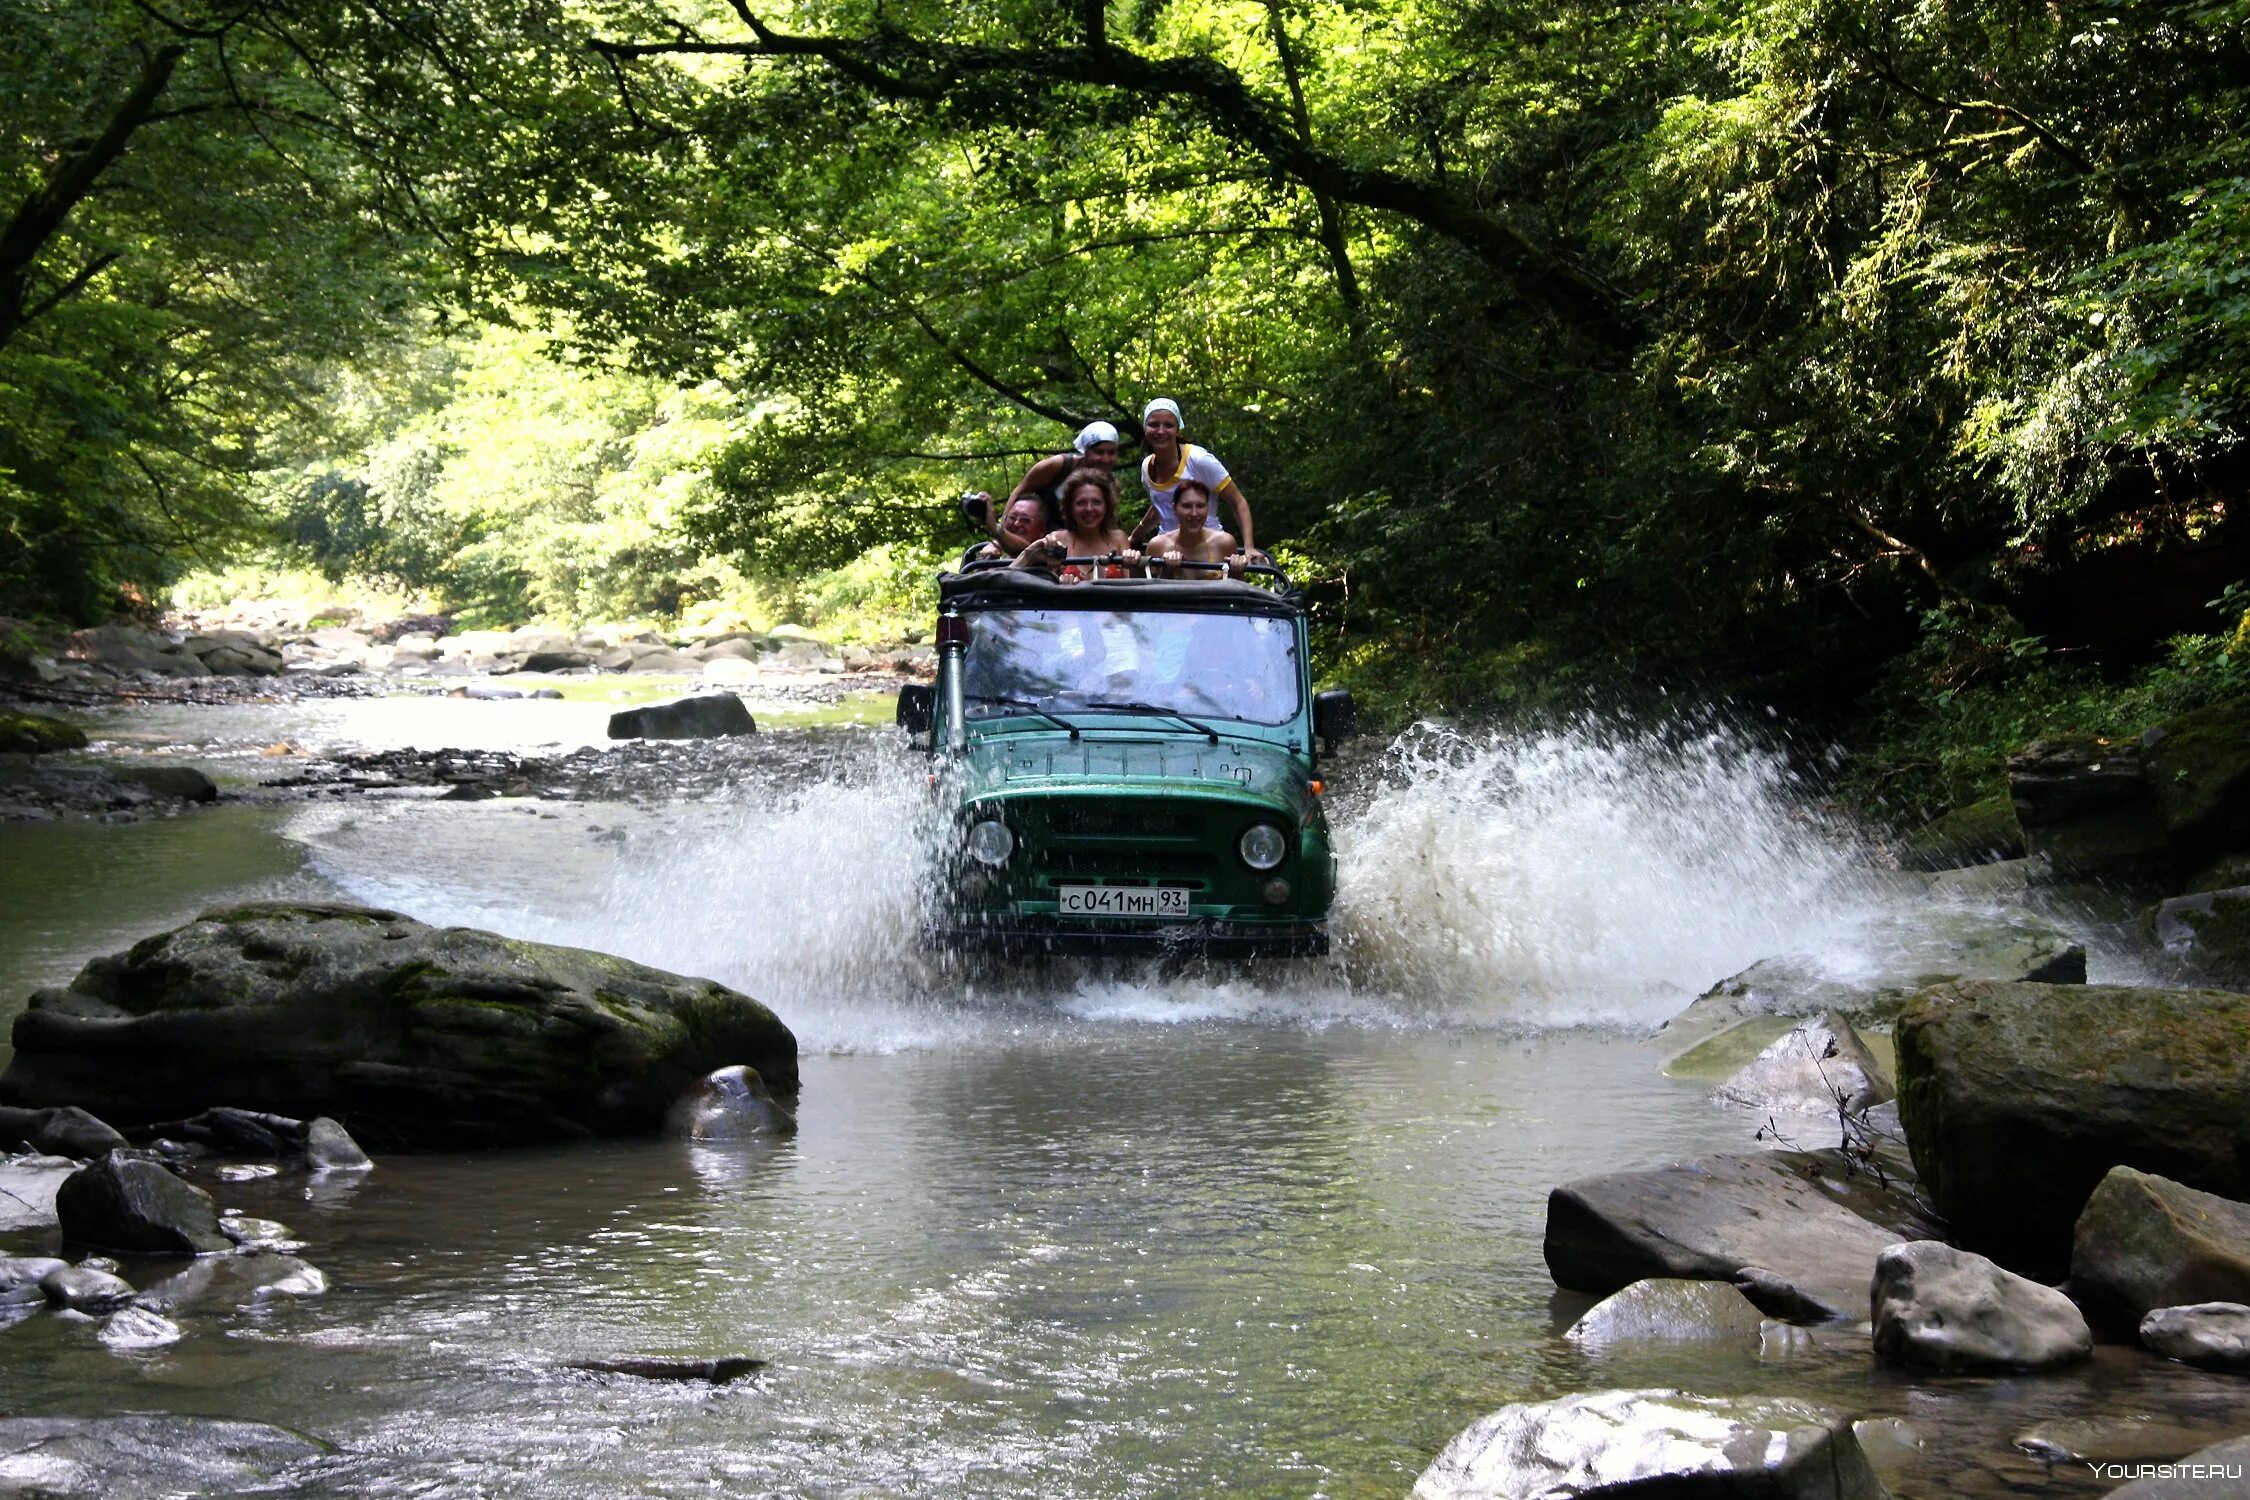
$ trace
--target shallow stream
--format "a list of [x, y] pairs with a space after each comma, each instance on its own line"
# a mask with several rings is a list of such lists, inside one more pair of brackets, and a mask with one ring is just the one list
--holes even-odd
[[[1712, 1106], [1702, 1085], [1662, 1077], [1653, 1027], [1707, 984], [1771, 952], [1817, 952], [1848, 972], [1857, 938], [1891, 909], [1848, 839], [1805, 806], [1778, 760], [1724, 731], [1471, 742], [1424, 734], [1339, 776], [1340, 958], [1257, 975], [1060, 967], [966, 977], [917, 953], [919, 763], [885, 731], [839, 727], [767, 734], [726, 793], [683, 800], [656, 784], [636, 803], [435, 802], [419, 795], [210, 810], [163, 823], [0, 826], [0, 970], [9, 1000], [218, 900], [270, 896], [357, 899], [432, 920], [599, 948], [738, 985], [774, 1005], [806, 1048], [800, 1134], [786, 1144], [657, 1142], [386, 1160], [362, 1181], [279, 1176], [217, 1185], [222, 1203], [287, 1224], [331, 1282], [325, 1296], [183, 1312], [183, 1341], [139, 1354], [103, 1349], [88, 1324], [44, 1314], [0, 1332], [0, 1408], [15, 1416], [165, 1411], [277, 1421], [335, 1444], [336, 1455], [276, 1477], [278, 1494], [1400, 1496], [1448, 1437], [1497, 1404], [1617, 1385], [1810, 1395], [1876, 1420], [1871, 1448], [1902, 1497], [2101, 1494], [2084, 1466], [2042, 1467], [2011, 1445], [2036, 1425], [2095, 1421], [2108, 1435], [2182, 1421], [2210, 1439], [2250, 1428], [2250, 1392], [2117, 1349], [2074, 1376], [1927, 1380], [1875, 1366], [1862, 1333], [1775, 1331], [1764, 1347], [1584, 1351], [1559, 1336], [1588, 1300], [1554, 1292], [1540, 1256], [1545, 1195], [1562, 1180], [1754, 1145], [1758, 1120]], [[381, 700], [290, 709], [115, 711], [99, 728], [117, 743], [261, 775], [261, 749], [461, 744], [526, 751], [587, 742], [577, 705], [477, 704], [393, 715]], [[760, 1357], [766, 1369], [717, 1389], [580, 1373], [570, 1362], [635, 1354]]]

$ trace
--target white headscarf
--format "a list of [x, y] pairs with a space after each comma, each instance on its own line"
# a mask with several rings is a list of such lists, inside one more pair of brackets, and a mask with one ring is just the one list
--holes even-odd
[[1114, 425], [1106, 421], [1097, 420], [1088, 424], [1079, 431], [1074, 441], [1075, 451], [1083, 456], [1093, 445], [1106, 442], [1114, 444], [1119, 441], [1119, 433]]
[[1177, 426], [1184, 431], [1184, 418], [1176, 401], [1167, 397], [1160, 397], [1152, 400], [1145, 406], [1140, 418], [1145, 425], [1149, 417], [1159, 411], [1165, 411], [1174, 416]]

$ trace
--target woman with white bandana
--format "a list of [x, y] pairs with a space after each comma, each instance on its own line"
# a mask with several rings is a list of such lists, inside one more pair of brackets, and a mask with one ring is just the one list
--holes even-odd
[[1047, 523], [1040, 534], [1067, 526], [1060, 499], [1063, 483], [1076, 468], [1096, 466], [1106, 474], [1115, 468], [1118, 456], [1119, 435], [1113, 423], [1096, 420], [1081, 429], [1074, 440], [1074, 451], [1042, 459], [1028, 470], [995, 515], [990, 496], [980, 491], [974, 498], [979, 507], [970, 516], [981, 524], [997, 546], [1012, 554], [1020, 550], [1024, 541], [1005, 531], [1001, 521], [1017, 502], [1028, 499], [1038, 502], [1046, 509]]
[[1177, 529], [1172, 496], [1182, 481], [1193, 478], [1203, 484], [1213, 497], [1225, 500], [1232, 507], [1236, 522], [1233, 533], [1244, 553], [1255, 554], [1252, 514], [1246, 498], [1223, 463], [1207, 450], [1179, 441], [1183, 425], [1179, 406], [1172, 398], [1160, 397], [1150, 401], [1142, 413], [1143, 433], [1150, 451], [1139, 469], [1151, 506], [1130, 538], [1136, 547], [1160, 531], [1169, 532]]

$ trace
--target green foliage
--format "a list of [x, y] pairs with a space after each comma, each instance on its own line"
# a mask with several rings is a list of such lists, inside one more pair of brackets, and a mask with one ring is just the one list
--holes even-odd
[[358, 451], [332, 456], [286, 477], [282, 512], [287, 546], [336, 581], [348, 577], [422, 591], [467, 620], [498, 623], [543, 616], [573, 621], [678, 615], [708, 579], [709, 561], [685, 540], [682, 522], [707, 487], [710, 465], [738, 426], [737, 400], [716, 382], [686, 391], [612, 367], [562, 363], [546, 336], [490, 324], [479, 333], [431, 343], [382, 382], [351, 375], [335, 399], [354, 411]]
[[[1541, 704], [1603, 677], [1753, 690], [1833, 710], [1872, 680], [1910, 738], [1870, 785], [1949, 799], [2000, 736], [2128, 711], [2114, 666], [2079, 653], [2068, 606], [2073, 568], [2189, 526], [2230, 547], [2250, 406], [2250, 5], [1840, 1], [1192, 0], [1129, 7], [602, 0], [557, 8], [496, 0], [189, 4], [186, 22], [227, 28], [249, 102], [220, 91], [219, 46], [125, 0], [39, 0], [0, 19], [0, 189], [28, 204], [167, 45], [182, 49], [165, 101], [34, 256], [25, 331], [0, 345], [0, 492], [9, 509], [0, 595], [86, 611], [114, 579], [279, 529], [330, 573], [424, 586], [480, 618], [789, 609], [886, 618], [906, 561], [959, 546], [961, 489], [1001, 491], [1090, 417], [1115, 420], [1135, 448], [1145, 398], [1179, 397], [1191, 439], [1220, 453], [1312, 592], [1335, 669], [1396, 716], [1433, 703]], [[2188, 642], [2131, 693], [2224, 692], [2236, 652]]]
[[2215, 702], [2250, 698], [2250, 585], [2235, 584], [2211, 605], [2226, 623], [2218, 632], [2173, 637], [2158, 660], [2130, 673], [2107, 677], [2089, 662], [2059, 659], [2035, 638], [2011, 632], [2003, 623], [1939, 609], [1925, 617], [1920, 642], [1890, 665], [1847, 739], [1853, 748], [1838, 783], [1846, 797], [1908, 826], [2005, 790], [2004, 763], [2007, 753], [2041, 736], [2069, 733], [2129, 736], [2164, 718]]

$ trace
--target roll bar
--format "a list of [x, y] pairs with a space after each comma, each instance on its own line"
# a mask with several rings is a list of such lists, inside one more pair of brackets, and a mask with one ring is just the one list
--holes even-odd
[[[1135, 582], [1162, 578], [1155, 570], [1158, 565], [1145, 558], [1133, 563], [1123, 563], [1116, 552], [1105, 556], [1072, 556], [1059, 559], [1057, 566], [1082, 566], [1096, 570], [1095, 575], [1082, 581], [1096, 585], [1126, 581]], [[1011, 558], [974, 558], [973, 553], [981, 549], [981, 544], [965, 555], [954, 571], [959, 575], [981, 575], [1013, 570], [1016, 562]], [[1295, 586], [1281, 569], [1269, 562], [1245, 564], [1241, 571], [1242, 580], [1259, 579], [1278, 592], [1291, 592]], [[1234, 571], [1225, 562], [1183, 561], [1161, 566], [1226, 577]], [[1123, 580], [1100, 577], [1099, 570], [1106, 568], [1130, 568], [1133, 575]]]

